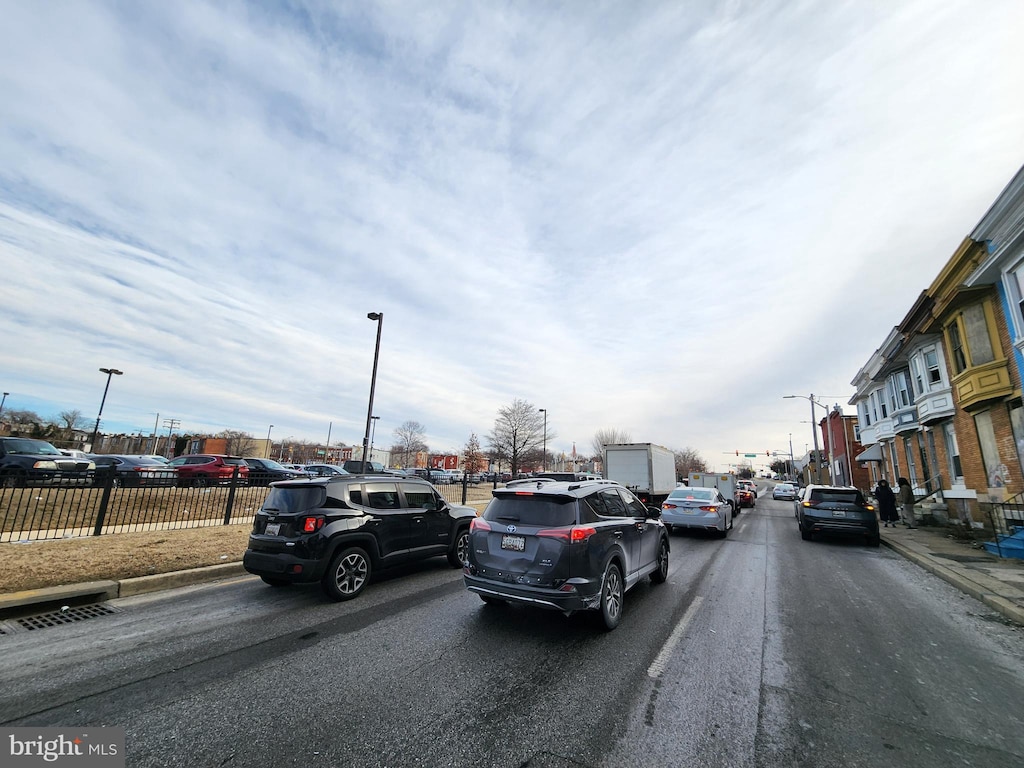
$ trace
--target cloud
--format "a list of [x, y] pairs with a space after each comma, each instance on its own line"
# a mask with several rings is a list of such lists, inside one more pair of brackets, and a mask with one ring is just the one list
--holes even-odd
[[697, 449], [715, 465], [736, 449], [780, 449], [807, 414], [784, 394], [820, 393], [845, 404], [851, 379], [1019, 167], [1024, 108], [1005, 95], [1022, 90], [1024, 55], [1016, 44], [1024, 19], [1016, 2], [898, 4], [597, 4], [584, 9], [540, 3], [373, 4], [295, 3], [255, 7], [241, 3], [12, 5], [0, 40], [0, 253], [4, 266], [0, 353], [12, 407], [29, 402], [90, 413], [101, 390], [100, 365], [123, 369], [106, 405], [104, 424], [148, 431], [154, 412], [182, 420], [184, 429], [237, 429], [319, 439], [359, 442], [365, 422], [375, 329], [365, 313], [384, 312], [376, 404], [378, 445], [409, 418], [425, 424], [433, 449], [456, 449], [490, 429], [498, 409], [518, 396], [547, 409], [561, 448], [588, 444], [597, 428], [627, 429], [635, 439]]

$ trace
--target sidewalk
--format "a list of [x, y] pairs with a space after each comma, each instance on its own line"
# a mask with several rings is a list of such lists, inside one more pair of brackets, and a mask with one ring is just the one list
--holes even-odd
[[953, 538], [944, 527], [927, 526], [909, 529], [902, 525], [895, 528], [880, 528], [882, 543], [962, 591], [979, 600], [1011, 621], [1024, 626], [1024, 560], [1000, 557], [989, 553], [979, 545], [975, 549], [971, 542]]

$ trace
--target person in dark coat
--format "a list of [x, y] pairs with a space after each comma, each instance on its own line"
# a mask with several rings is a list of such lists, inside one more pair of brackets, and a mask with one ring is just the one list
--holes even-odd
[[907, 478], [899, 477], [897, 481], [899, 486], [898, 495], [898, 500], [901, 502], [904, 521], [907, 527], [912, 529], [916, 528], [915, 509], [916, 500], [911, 486]]
[[896, 504], [896, 498], [887, 480], [883, 478], [879, 480], [875, 490], [875, 496], [878, 502], [880, 518], [884, 524], [884, 527], [895, 526], [899, 520]]

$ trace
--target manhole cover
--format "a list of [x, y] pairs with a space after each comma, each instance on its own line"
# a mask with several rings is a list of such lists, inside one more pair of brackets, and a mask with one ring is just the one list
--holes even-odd
[[82, 606], [68, 607], [48, 613], [35, 616], [20, 618], [16, 620], [18, 624], [28, 630], [33, 630], [73, 623], [115, 613], [115, 609], [105, 604], [95, 604]]

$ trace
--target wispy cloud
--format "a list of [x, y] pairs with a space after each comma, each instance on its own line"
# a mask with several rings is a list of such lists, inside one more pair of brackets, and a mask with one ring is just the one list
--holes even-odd
[[817, 393], [844, 404], [852, 377], [942, 265], [1022, 161], [1024, 54], [1018, 44], [1024, 13], [1018, 2], [920, 1], [896, 4], [840, 3], [451, 4], [355, 3], [5, 4], [0, 41], [0, 252], [4, 267], [0, 354], [10, 406], [31, 402], [45, 415], [73, 407], [90, 414], [101, 388], [99, 365], [124, 369], [105, 407], [106, 424], [148, 430], [157, 411], [192, 429], [230, 428], [322, 439], [332, 421], [335, 439], [358, 442], [364, 426], [375, 329], [366, 312], [385, 313], [377, 397], [378, 444], [407, 418], [426, 424], [432, 448], [453, 450], [491, 427], [498, 408], [519, 396], [548, 409], [558, 448], [587, 445], [597, 428], [626, 428], [635, 439], [696, 448], [715, 464], [733, 448], [778, 449], [808, 415], [784, 394]]

